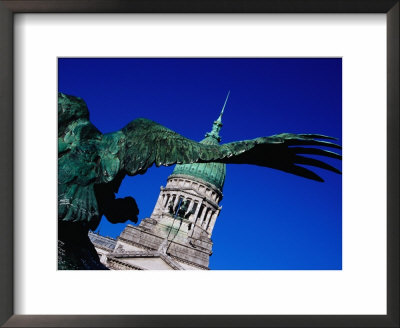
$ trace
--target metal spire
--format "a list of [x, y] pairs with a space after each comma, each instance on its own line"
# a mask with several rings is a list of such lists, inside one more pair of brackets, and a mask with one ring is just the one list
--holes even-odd
[[210, 137], [208, 136], [215, 138], [219, 143], [221, 139], [221, 138], [219, 135], [219, 131], [220, 131], [223, 124], [222, 123], [222, 118], [224, 111], [226, 105], [230, 94], [230, 90], [229, 90], [222, 109], [220, 114], [218, 118], [213, 124], [212, 131], [207, 133], [205, 136], [208, 137]]
[[230, 90], [229, 90], [226, 98], [222, 109], [220, 114], [217, 120], [218, 122], [222, 122], [222, 118], [224, 111], [226, 105], [230, 94]]

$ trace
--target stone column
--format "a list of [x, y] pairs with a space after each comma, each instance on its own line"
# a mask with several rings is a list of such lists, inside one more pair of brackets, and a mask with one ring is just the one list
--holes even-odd
[[211, 223], [211, 221], [214, 215], [214, 211], [212, 210], [210, 210], [210, 214], [208, 216], [206, 220], [205, 228], [207, 231]]
[[168, 204], [168, 202], [170, 195], [171, 194], [165, 193], [165, 198], [163, 204], [163, 208], [165, 208]]
[[178, 206], [179, 200], [182, 195], [180, 194], [182, 193], [177, 193], [176, 198], [174, 204], [174, 209]]
[[202, 203], [202, 199], [200, 202], [198, 202], [196, 210], [193, 216], [193, 221], [195, 224], [198, 217], [199, 212], [203, 202]]
[[[190, 203], [188, 207], [188, 213], [191, 211], [194, 205], [194, 200], [192, 199], [191, 198]], [[192, 216], [191, 214], [188, 219], [190, 220]]]
[[205, 220], [203, 224], [203, 228], [206, 229], [207, 227], [207, 225], [209, 221], [212, 214], [212, 210], [210, 208], [207, 213], [206, 219]]
[[214, 211], [213, 217], [212, 215], [211, 220], [209, 226], [207, 230], [208, 234], [211, 236], [215, 223], [220, 211], [218, 209], [215, 213]]
[[205, 216], [208, 211], [208, 207], [206, 205], [202, 213], [200, 219], [199, 217], [200, 222], [199, 220], [199, 226], [203, 226], [203, 221]]

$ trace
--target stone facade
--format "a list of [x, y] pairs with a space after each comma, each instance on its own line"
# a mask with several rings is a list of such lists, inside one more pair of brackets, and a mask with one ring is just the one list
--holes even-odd
[[[95, 247], [103, 264], [114, 270], [146, 270], [150, 269], [169, 270], [208, 270], [209, 258], [212, 254], [213, 243], [211, 239], [212, 233], [221, 209], [219, 204], [223, 197], [222, 190], [225, 181], [226, 165], [221, 163], [195, 163], [191, 164], [177, 165], [172, 174], [168, 177], [166, 186], [160, 188], [160, 193], [151, 216], [142, 220], [138, 226], [127, 225], [120, 235], [116, 240], [89, 232], [89, 236]], [[222, 126], [222, 111], [218, 119], [214, 122], [212, 131], [206, 134], [206, 138], [200, 142], [206, 144], [218, 144], [220, 140], [219, 132]]]
[[[161, 187], [159, 196], [150, 218], [146, 218], [137, 226], [127, 225], [120, 235], [116, 240], [93, 233], [88, 234], [99, 255], [102, 263], [111, 269], [119, 270], [124, 269], [136, 270], [155, 269], [189, 270], [194, 269], [207, 270], [209, 265], [209, 258], [212, 253], [212, 244], [211, 235], [221, 209], [218, 204], [222, 199], [222, 193], [214, 186], [198, 178], [184, 175], [172, 175], [168, 178], [166, 187]], [[186, 200], [187, 210], [183, 213], [179, 213], [179, 209]]]

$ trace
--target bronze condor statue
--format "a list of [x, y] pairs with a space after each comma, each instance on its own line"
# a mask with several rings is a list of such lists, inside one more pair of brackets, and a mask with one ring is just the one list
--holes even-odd
[[[341, 154], [320, 148], [325, 147], [340, 149], [339, 145], [330, 141], [334, 138], [318, 134], [296, 134], [286, 133], [217, 145], [204, 144], [188, 139], [161, 125], [143, 118], [133, 120], [120, 130], [112, 133], [103, 134], [89, 121], [89, 111], [86, 104], [81, 98], [58, 93], [58, 269], [106, 269], [100, 262], [96, 252], [88, 237], [89, 229], [95, 230], [103, 215], [112, 223], [131, 221], [137, 222], [139, 210], [135, 201], [131, 196], [118, 200], [115, 196], [124, 177], [145, 173], [151, 166], [168, 166], [177, 164], [217, 162], [232, 164], [251, 164], [275, 169], [306, 178], [322, 182], [324, 180], [310, 169], [301, 165], [321, 168], [341, 174], [339, 170], [324, 162], [304, 155], [318, 155], [337, 159], [341, 159]], [[220, 127], [216, 123], [210, 133], [218, 135]]]

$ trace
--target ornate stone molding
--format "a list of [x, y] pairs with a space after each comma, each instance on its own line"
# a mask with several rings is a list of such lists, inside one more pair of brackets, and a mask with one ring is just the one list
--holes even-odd
[[184, 263], [188, 265], [196, 267], [202, 270], [211, 270], [208, 267], [200, 265], [190, 261], [170, 255], [170, 257], [177, 261], [178, 262]]
[[197, 177], [187, 175], [183, 174], [173, 174], [175, 175], [170, 175], [167, 180], [168, 182], [173, 179], [179, 179], [191, 180], [204, 185], [205, 186], [211, 189], [218, 194], [221, 198], [222, 200], [223, 195], [221, 191], [213, 185]]
[[111, 258], [107, 257], [107, 263], [110, 262], [108, 266], [112, 269], [119, 270], [145, 270], [145, 269], [139, 266], [134, 265], [126, 263], [127, 262], [119, 261], [119, 260], [115, 258]]
[[160, 258], [169, 265], [172, 269], [177, 270], [185, 270], [182, 266], [170, 257], [157, 251], [133, 251], [129, 252], [113, 254], [107, 254], [107, 260], [113, 261], [123, 265], [135, 268], [137, 270], [147, 270], [139, 266], [135, 266], [118, 259], [135, 258], [141, 257], [150, 258]]

